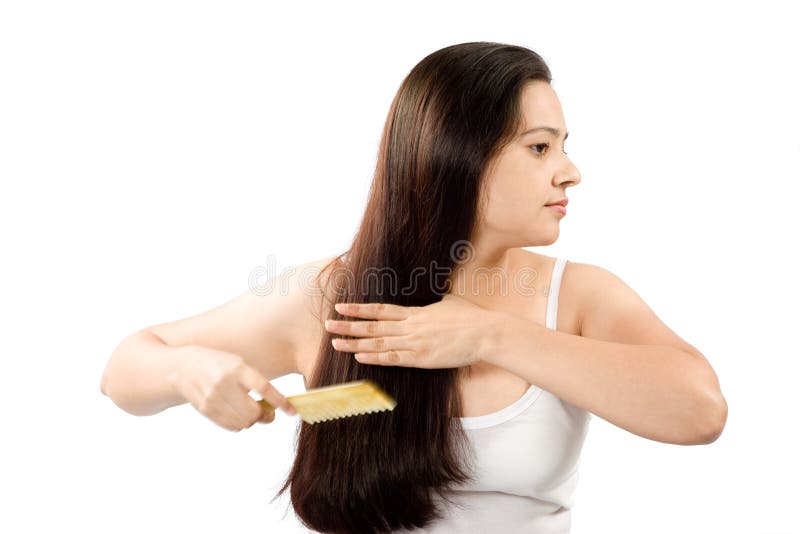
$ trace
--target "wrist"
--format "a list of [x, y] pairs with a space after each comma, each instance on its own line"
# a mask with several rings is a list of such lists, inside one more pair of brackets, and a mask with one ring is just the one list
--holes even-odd
[[183, 376], [183, 371], [185, 363], [188, 357], [188, 352], [195, 348], [189, 345], [169, 347], [170, 353], [168, 358], [165, 358], [166, 372], [165, 374], [167, 381], [171, 386], [174, 393], [179, 396], [182, 396], [180, 382]]
[[506, 313], [494, 311], [487, 311], [481, 327], [477, 344], [478, 349], [477, 354], [479, 361], [496, 365], [496, 356], [504, 351], [504, 346], [509, 334], [509, 328], [510, 322], [515, 320], [514, 316]]

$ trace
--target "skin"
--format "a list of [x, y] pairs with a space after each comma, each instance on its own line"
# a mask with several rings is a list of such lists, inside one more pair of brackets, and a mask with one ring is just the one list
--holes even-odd
[[[610, 272], [590, 265], [572, 263], [566, 294], [580, 293], [580, 335], [550, 329], [524, 315], [525, 301], [519, 293], [501, 302], [486, 295], [496, 287], [479, 288], [477, 282], [488, 278], [474, 274], [479, 268], [507, 273], [523, 262], [517, 260], [521, 247], [547, 245], [557, 241], [561, 213], [544, 205], [566, 197], [566, 188], [580, 182], [580, 173], [563, 151], [565, 126], [561, 107], [553, 90], [546, 82], [530, 82], [521, 96], [525, 122], [518, 133], [543, 125], [559, 129], [559, 136], [544, 130], [517, 136], [488, 167], [484, 184], [487, 202], [480, 208], [475, 234], [471, 236], [468, 260], [455, 270], [452, 291], [440, 301], [419, 307], [367, 302], [336, 308], [351, 320], [326, 322], [326, 330], [354, 338], [331, 340], [337, 350], [352, 354], [363, 364], [427, 368], [468, 368], [482, 363], [503, 370], [504, 374], [517, 377], [637, 435], [665, 443], [704, 444], [718, 439], [727, 418], [727, 405], [714, 372], [704, 355], [665, 326], [635, 291]], [[497, 395], [505, 401], [519, 398], [520, 390], [509, 393], [505, 383]], [[487, 382], [481, 378], [479, 397], [486, 399]], [[463, 287], [481, 294], [468, 299]], [[583, 336], [584, 325], [592, 335]]]
[[[436, 333], [428, 332], [427, 357], [418, 349], [414, 350], [407, 340], [396, 339], [397, 346], [387, 348], [387, 358], [397, 363], [404, 358], [415, 366], [424, 368], [453, 367], [494, 368], [476, 357], [479, 348], [490, 338], [482, 328], [492, 322], [487, 310], [522, 310], [530, 307], [530, 297], [513, 293], [514, 272], [532, 266], [531, 253], [520, 254], [521, 247], [549, 245], [557, 241], [562, 214], [546, 205], [566, 197], [566, 189], [581, 182], [580, 172], [564, 152], [564, 141], [567, 130], [560, 102], [551, 85], [540, 80], [526, 84], [520, 96], [522, 122], [514, 138], [486, 168], [476, 229], [470, 239], [466, 262], [457, 264], [451, 276], [452, 288], [442, 302], [417, 311], [414, 320], [417, 335], [421, 335], [426, 325], [436, 325]], [[384, 331], [368, 330], [368, 323], [327, 321], [325, 327], [330, 332], [354, 336], [407, 335], [398, 324], [387, 324]], [[332, 340], [335, 349], [345, 351], [380, 351], [381, 347], [371, 347], [372, 340], [353, 341]], [[508, 379], [509, 373], [498, 383], [503, 391], [495, 400], [505, 405], [509, 394], [517, 398], [517, 389], [527, 387], [526, 383]], [[412, 314], [410, 310], [390, 307], [388, 320], [404, 320]], [[544, 125], [560, 131], [559, 136], [546, 130], [526, 131]], [[337, 307], [338, 312], [357, 320], [359, 314]], [[363, 363], [375, 363], [372, 354], [358, 359]], [[379, 318], [368, 314], [359, 318], [375, 320]], [[470, 410], [484, 411], [481, 405]], [[484, 394], [479, 402], [489, 402]], [[512, 294], [504, 294], [510, 287]]]
[[[442, 302], [429, 308], [415, 318], [416, 323], [434, 325], [443, 330], [429, 336], [449, 345], [439, 349], [439, 357], [421, 361], [417, 352], [414, 365], [421, 367], [487, 367], [476, 358], [476, 350], [489, 336], [478, 325], [485, 326], [491, 322], [485, 314], [487, 309], [525, 309], [531, 297], [513, 294], [515, 277], [510, 275], [530, 265], [530, 253], [520, 255], [521, 247], [549, 245], [557, 241], [562, 214], [546, 205], [566, 197], [566, 189], [581, 182], [580, 172], [564, 152], [564, 141], [567, 130], [559, 99], [549, 83], [533, 80], [525, 86], [520, 96], [522, 116], [521, 125], [513, 140], [503, 148], [486, 169], [476, 228], [469, 242], [465, 262], [458, 262], [450, 276], [452, 286]], [[348, 325], [330, 320], [326, 325], [327, 331], [354, 336], [380, 336], [376, 330], [368, 331], [366, 323]], [[368, 350], [366, 341], [333, 340], [336, 350]], [[396, 349], [389, 358], [414, 357], [415, 353], [408, 344], [408, 340], [395, 340], [399, 345], [386, 350]], [[404, 336], [400, 325], [386, 324], [382, 335]], [[391, 320], [403, 320], [411, 314], [410, 310], [394, 309]], [[527, 131], [542, 126], [559, 130], [559, 136], [547, 130]], [[340, 313], [356, 318], [357, 314], [337, 308]], [[360, 316], [364, 319], [379, 319], [374, 316]]]
[[[484, 183], [486, 201], [479, 210], [477, 228], [470, 241], [469, 259], [454, 270], [451, 278], [454, 284], [452, 294], [462, 295], [473, 290], [470, 284], [456, 284], [457, 279], [480, 280], [479, 276], [473, 276], [476, 270], [497, 269], [508, 272], [512, 262], [512, 250], [518, 247], [550, 245], [558, 239], [559, 223], [563, 215], [546, 205], [566, 197], [566, 189], [581, 182], [580, 172], [564, 152], [564, 137], [567, 130], [560, 102], [552, 86], [544, 81], [535, 81], [527, 84], [520, 97], [524, 121], [516, 137], [489, 166]], [[540, 126], [549, 126], [561, 130], [560, 138], [545, 130], [519, 135], [528, 130]]]

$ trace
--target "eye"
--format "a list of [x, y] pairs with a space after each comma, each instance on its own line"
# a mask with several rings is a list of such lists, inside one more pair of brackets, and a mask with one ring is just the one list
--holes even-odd
[[[545, 149], [549, 149], [550, 145], [547, 143], [538, 143], [540, 144], [531, 145], [530, 148], [534, 149], [537, 155], [540, 156], [544, 154], [544, 152], [540, 152], [535, 148], [540, 147], [545, 147]], [[566, 150], [562, 153], [567, 154]]]
[[545, 143], [538, 143], [540, 144], [531, 145], [530, 148], [534, 149], [537, 155], [543, 155], [544, 152], [540, 152], [536, 150], [537, 148], [542, 147], [549, 148], [549, 144]]

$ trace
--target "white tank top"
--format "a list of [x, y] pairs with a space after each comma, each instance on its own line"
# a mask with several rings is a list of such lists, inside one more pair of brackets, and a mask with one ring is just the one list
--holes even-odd
[[[454, 488], [453, 500], [458, 504], [457, 508], [433, 494], [433, 498], [445, 511], [447, 517], [421, 529], [395, 531], [432, 534], [485, 534], [527, 532], [541, 534], [567, 534], [571, 524], [571, 509], [574, 503], [573, 493], [577, 485], [581, 451], [592, 414], [560, 399], [535, 385], [531, 385], [521, 398], [501, 410], [481, 416], [459, 418], [469, 437], [475, 453], [473, 460], [475, 480]], [[566, 260], [557, 257], [547, 297], [546, 327], [556, 331], [557, 306], [560, 283]]]

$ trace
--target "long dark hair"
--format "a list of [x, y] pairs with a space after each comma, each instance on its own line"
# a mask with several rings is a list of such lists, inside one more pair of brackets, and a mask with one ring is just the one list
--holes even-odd
[[[376, 167], [364, 216], [350, 248], [325, 267], [337, 266], [335, 274], [326, 279], [323, 303], [331, 304], [319, 319], [348, 319], [334, 310], [331, 302], [383, 302], [409, 306], [424, 306], [440, 300], [449, 289], [449, 280], [440, 287], [418, 274], [421, 267], [451, 270], [463, 260], [461, 245], [468, 244], [484, 202], [484, 177], [489, 163], [520, 129], [523, 118], [520, 95], [526, 82], [551, 80], [550, 70], [540, 55], [524, 47], [491, 42], [468, 42], [445, 47], [426, 56], [407, 74], [391, 104], [380, 142]], [[291, 503], [303, 526], [324, 533], [382, 533], [425, 526], [443, 515], [432, 494], [451, 502], [452, 488], [470, 480], [471, 448], [467, 435], [457, 418], [462, 413], [457, 380], [459, 369], [429, 369], [359, 364], [350, 353], [334, 350], [330, 338], [343, 336], [325, 331], [318, 349], [316, 364], [308, 389], [368, 378], [377, 383], [398, 401], [394, 410], [307, 424], [302, 422], [295, 442], [297, 453], [288, 477], [273, 501], [291, 485]], [[380, 285], [387, 272], [392, 286], [387, 289]]]

